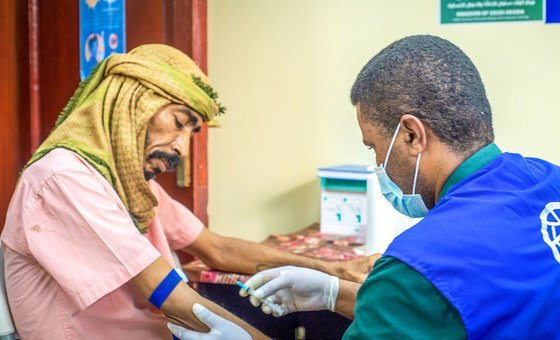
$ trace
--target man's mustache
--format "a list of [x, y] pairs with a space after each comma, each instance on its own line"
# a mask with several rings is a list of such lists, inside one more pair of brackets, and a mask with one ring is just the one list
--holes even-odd
[[168, 167], [167, 170], [172, 170], [176, 168], [179, 164], [181, 160], [180, 156], [176, 154], [171, 154], [161, 151], [153, 151], [148, 157], [148, 159], [161, 159], [166, 161]]

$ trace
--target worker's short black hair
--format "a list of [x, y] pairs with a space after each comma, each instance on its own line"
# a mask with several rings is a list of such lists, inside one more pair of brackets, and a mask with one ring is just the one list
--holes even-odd
[[392, 134], [403, 114], [411, 114], [417, 117], [432, 130], [439, 139], [458, 153], [465, 153], [476, 150], [494, 140], [491, 110], [480, 75], [472, 62], [464, 52], [449, 41], [438, 37], [426, 35], [419, 35], [404, 38], [393, 43], [374, 56], [361, 70], [351, 90], [351, 100], [353, 105], [359, 105], [362, 118], [380, 128], [382, 132], [388, 135]]

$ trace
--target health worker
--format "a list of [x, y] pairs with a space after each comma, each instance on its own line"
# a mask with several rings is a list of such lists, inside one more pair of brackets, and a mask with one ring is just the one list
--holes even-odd
[[[286, 267], [271, 269], [256, 274], [245, 284], [256, 290], [250, 298], [255, 306], [265, 298], [281, 307], [273, 313], [277, 316], [299, 311], [330, 310], [354, 319], [343, 339], [447, 339], [558, 338], [560, 285], [560, 167], [544, 160], [501, 151], [494, 141], [492, 113], [480, 75], [469, 57], [454, 44], [438, 37], [424, 35], [407, 37], [393, 43], [374, 56], [363, 68], [352, 87], [351, 100], [355, 107], [364, 145], [374, 150], [378, 166], [376, 170], [383, 194], [399, 212], [412, 217], [424, 217], [421, 221], [395, 238], [362, 285], [306, 268]], [[270, 314], [271, 310], [268, 303], [261, 308]]]

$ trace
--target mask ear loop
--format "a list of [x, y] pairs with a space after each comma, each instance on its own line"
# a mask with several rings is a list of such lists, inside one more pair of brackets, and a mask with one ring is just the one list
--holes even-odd
[[419, 169], [419, 165], [421, 156], [421, 153], [420, 153], [417, 158], [416, 166], [413, 183], [412, 195], [416, 194], [415, 193], [415, 188], [416, 186]]
[[388, 150], [387, 153], [385, 160], [384, 164], [383, 162], [383, 166], [386, 170], [387, 164], [389, 157], [391, 151], [397, 135], [400, 127], [400, 121], [395, 131], [393, 136]]

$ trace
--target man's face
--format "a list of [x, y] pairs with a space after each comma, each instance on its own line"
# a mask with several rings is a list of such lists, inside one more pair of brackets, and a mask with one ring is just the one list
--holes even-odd
[[[401, 128], [395, 140], [393, 147], [389, 156], [388, 164], [383, 164], [387, 173], [391, 180], [397, 184], [406, 195], [412, 192], [416, 162], [417, 157], [410, 156], [406, 149], [406, 140], [408, 138]], [[394, 131], [389, 134], [382, 132], [382, 130], [373, 124], [363, 119], [358, 104], [357, 111], [357, 118], [362, 134], [364, 144], [369, 148], [374, 150], [376, 159], [376, 166], [384, 163]], [[434, 197], [433, 189], [428, 185], [424, 174], [420, 170], [417, 183], [416, 193], [421, 194], [428, 208], [434, 207]]]
[[175, 104], [169, 104], [159, 109], [153, 117], [149, 121], [146, 135], [144, 165], [144, 176], [146, 180], [152, 179], [158, 174], [167, 171], [172, 171], [178, 166], [181, 159], [187, 157], [189, 152], [190, 141], [192, 134], [198, 132], [202, 123], [202, 119], [200, 115], [194, 111], [183, 105]]

